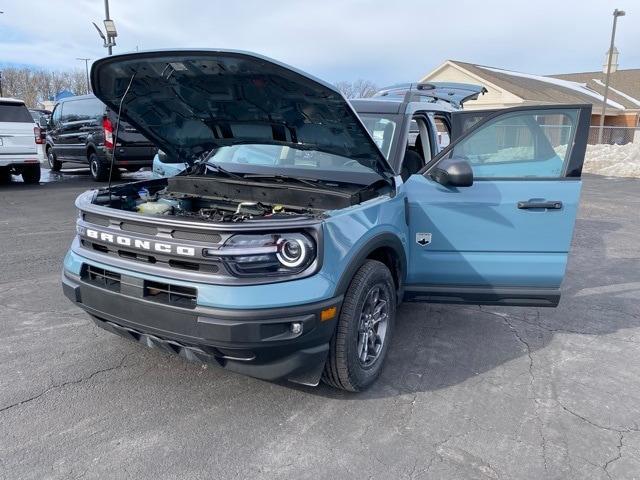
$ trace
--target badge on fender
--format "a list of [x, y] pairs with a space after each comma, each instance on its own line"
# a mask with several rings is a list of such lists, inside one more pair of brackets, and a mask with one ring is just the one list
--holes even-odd
[[432, 239], [432, 234], [430, 233], [416, 233], [416, 243], [417, 243], [422, 246], [425, 246], [430, 244]]

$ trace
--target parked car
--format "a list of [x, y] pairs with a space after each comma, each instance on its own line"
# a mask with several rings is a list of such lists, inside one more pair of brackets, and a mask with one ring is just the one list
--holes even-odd
[[35, 125], [33, 118], [22, 100], [7, 98], [0, 98], [0, 180], [6, 181], [10, 174], [22, 175], [24, 183], [38, 183], [40, 179], [40, 163], [38, 157], [38, 145], [42, 143], [39, 127]]
[[[415, 88], [396, 98], [354, 101], [355, 110], [332, 85], [263, 56], [231, 51], [188, 50], [137, 53], [107, 57], [94, 63], [91, 74], [95, 94], [113, 109], [119, 102], [128, 105], [122, 116], [161, 148], [167, 158], [190, 165], [186, 173], [86, 192], [77, 197], [77, 235], [64, 261], [63, 291], [70, 300], [87, 311], [100, 327], [148, 346], [267, 380], [283, 379], [315, 386], [321, 379], [337, 388], [358, 392], [372, 384], [381, 372], [394, 332], [397, 305], [403, 301], [554, 307], [559, 301], [581, 188], [580, 178], [591, 114], [591, 105], [522, 106], [488, 113], [440, 151], [435, 120], [454, 126], [462, 112]], [[412, 146], [407, 141], [414, 120], [419, 131]], [[551, 134], [554, 124], [562, 135]]]
[[49, 166], [53, 171], [59, 171], [64, 162], [89, 163], [92, 178], [97, 181], [104, 181], [108, 179], [112, 161], [115, 169], [124, 168], [130, 171], [136, 171], [143, 167], [151, 166], [156, 150], [155, 146], [126, 121], [121, 121], [118, 127], [116, 110], [107, 107], [92, 94], [62, 99], [56, 106], [52, 113], [46, 139], [46, 153]]

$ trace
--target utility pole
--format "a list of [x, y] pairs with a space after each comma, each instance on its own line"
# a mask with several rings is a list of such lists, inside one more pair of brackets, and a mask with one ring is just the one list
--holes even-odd
[[614, 52], [614, 46], [617, 21], [618, 17], [624, 16], [625, 12], [621, 10], [615, 9], [613, 13], [613, 23], [610, 46], [608, 53], [608, 57], [606, 73], [605, 86], [603, 97], [602, 108], [600, 119], [600, 126], [598, 136], [598, 144], [602, 143], [603, 132], [604, 126], [606, 109], [610, 78], [613, 54]]
[[90, 83], [89, 81], [89, 77], [88, 62], [92, 59], [88, 58], [77, 57], [76, 60], [84, 61], [85, 62], [86, 80], [86, 87], [87, 93], [91, 93]]

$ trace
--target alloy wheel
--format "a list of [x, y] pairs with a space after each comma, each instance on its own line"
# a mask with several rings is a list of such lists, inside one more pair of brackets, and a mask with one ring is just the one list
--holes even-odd
[[366, 368], [374, 364], [382, 352], [386, 335], [389, 316], [389, 296], [385, 289], [378, 285], [374, 285], [366, 295], [359, 321], [357, 341], [357, 355], [361, 365]]

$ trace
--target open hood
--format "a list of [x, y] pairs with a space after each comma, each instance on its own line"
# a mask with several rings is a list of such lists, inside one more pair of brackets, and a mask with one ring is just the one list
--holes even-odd
[[321, 151], [350, 158], [386, 177], [393, 175], [392, 169], [351, 106], [334, 87], [291, 67], [252, 53], [218, 50], [173, 50], [142, 52], [111, 56], [96, 61], [91, 68], [91, 83], [95, 95], [116, 112], [129, 85], [129, 90], [123, 102], [121, 116], [170, 156], [191, 163], [214, 148], [242, 143], [277, 144]]
[[[418, 98], [423, 97], [427, 97], [447, 102], [457, 109], [462, 108], [464, 102], [477, 99], [479, 95], [483, 94], [487, 92], [486, 88], [480, 85], [468, 84], [452, 82], [429, 82], [427, 83], [410, 83], [400, 84], [385, 88], [377, 92], [373, 97], [387, 97], [394, 98], [403, 97], [410, 93]], [[413, 100], [413, 98], [409, 98], [406, 100]]]

